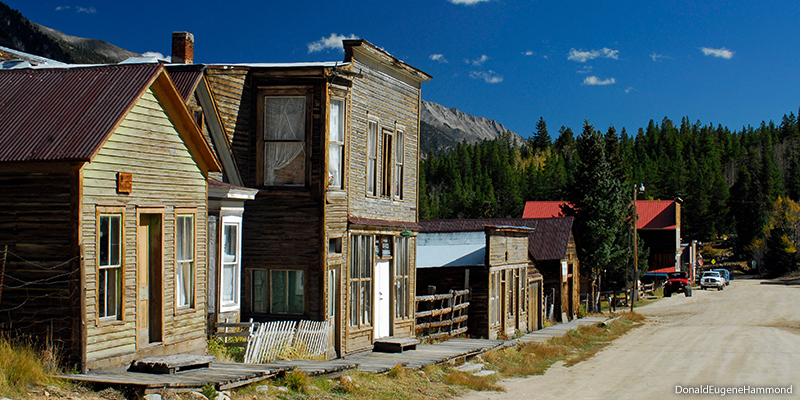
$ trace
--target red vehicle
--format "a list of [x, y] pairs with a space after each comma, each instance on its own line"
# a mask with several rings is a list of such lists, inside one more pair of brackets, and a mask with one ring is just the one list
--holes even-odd
[[692, 289], [688, 279], [688, 274], [685, 272], [670, 272], [668, 275], [668, 279], [664, 286], [664, 297], [670, 297], [674, 293], [678, 293], [683, 292], [687, 298], [692, 296]]

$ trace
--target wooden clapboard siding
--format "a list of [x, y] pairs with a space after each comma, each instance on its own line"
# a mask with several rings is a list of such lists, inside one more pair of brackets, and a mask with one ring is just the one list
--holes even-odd
[[[419, 88], [408, 84], [382, 71], [374, 65], [355, 60], [352, 69], [359, 72], [365, 77], [353, 79], [351, 108], [348, 168], [351, 178], [348, 182], [348, 190], [351, 215], [358, 217], [403, 222], [416, 222], [419, 131]], [[395, 200], [366, 196], [367, 156], [367, 145], [368, 123], [370, 119], [378, 121], [378, 134], [384, 127], [395, 133], [398, 128], [404, 131], [404, 155], [403, 200]], [[381, 147], [382, 143], [378, 139], [378, 162], [375, 170], [378, 175], [378, 191], [380, 197]]]
[[[147, 352], [167, 354], [179, 347], [189, 351], [203, 351], [203, 342], [196, 339], [205, 338], [205, 288], [207, 265], [206, 233], [207, 225], [207, 190], [205, 177], [152, 90], [148, 90], [137, 103], [83, 170], [81, 218], [81, 234], [84, 253], [86, 333], [86, 369], [102, 367], [132, 359], [136, 356], [137, 280], [137, 211], [139, 207], [157, 207], [163, 211], [163, 244], [162, 249], [164, 289], [163, 294], [163, 344]], [[99, 321], [97, 317], [97, 207], [119, 207], [123, 212], [123, 316], [121, 321]], [[176, 212], [195, 212], [195, 250], [194, 254], [195, 288], [194, 308], [189, 310], [175, 310], [175, 234]], [[133, 191], [128, 195], [116, 193], [116, 177], [118, 172], [133, 173]], [[194, 347], [186, 349], [186, 342], [193, 343]]]
[[[241, 176], [245, 184], [250, 187], [255, 187], [255, 174], [249, 174], [250, 168], [254, 168], [254, 159], [250, 158], [250, 151], [254, 146], [255, 142], [250, 142], [256, 138], [251, 134], [251, 121], [254, 111], [251, 107], [250, 88], [247, 69], [226, 69], [208, 68], [206, 70], [210, 90], [214, 95], [226, 135]], [[252, 126], [255, 130], [256, 121], [252, 120]]]
[[2, 163], [0, 167], [0, 260], [7, 244], [9, 251], [16, 254], [7, 256], [0, 306], [0, 326], [12, 337], [31, 336], [34, 340], [51, 336], [54, 343], [65, 351], [70, 361], [77, 362], [79, 358], [77, 338], [72, 335], [76, 316], [72, 309], [71, 281], [80, 279], [74, 272], [75, 264], [68, 261], [73, 257], [73, 238], [71, 210], [71, 166], [67, 163]]

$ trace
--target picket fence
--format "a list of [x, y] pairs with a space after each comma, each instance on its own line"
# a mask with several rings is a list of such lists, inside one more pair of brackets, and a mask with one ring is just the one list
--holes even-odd
[[306, 359], [323, 356], [327, 358], [335, 353], [333, 341], [334, 336], [333, 325], [327, 321], [279, 321], [275, 322], [253, 323], [250, 327], [244, 358], [244, 363], [266, 363], [277, 359], [296, 358]]

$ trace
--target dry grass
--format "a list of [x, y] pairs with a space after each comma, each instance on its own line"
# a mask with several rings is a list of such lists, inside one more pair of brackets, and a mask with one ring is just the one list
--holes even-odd
[[15, 396], [27, 394], [29, 388], [39, 385], [54, 385], [60, 382], [51, 376], [58, 373], [57, 364], [58, 353], [53, 349], [39, 350], [28, 343], [16, 340], [11, 340], [3, 336], [0, 340], [0, 393], [4, 396]]

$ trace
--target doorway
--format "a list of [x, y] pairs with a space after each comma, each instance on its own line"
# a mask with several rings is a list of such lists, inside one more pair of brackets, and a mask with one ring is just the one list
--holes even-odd
[[380, 260], [375, 263], [375, 316], [374, 339], [384, 338], [391, 335], [390, 328], [391, 317], [390, 298], [390, 282], [391, 278], [390, 273], [390, 262], [387, 260]]
[[163, 290], [163, 256], [162, 214], [140, 214], [138, 223], [137, 240], [137, 347], [142, 347], [152, 343], [162, 342]]

